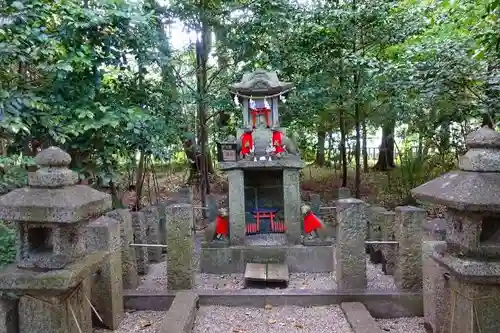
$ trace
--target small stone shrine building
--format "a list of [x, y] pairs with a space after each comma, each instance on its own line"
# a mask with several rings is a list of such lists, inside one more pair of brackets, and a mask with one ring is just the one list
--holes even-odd
[[92, 218], [100, 215], [111, 208], [111, 197], [86, 185], [76, 185], [78, 180], [77, 174], [67, 168], [71, 160], [70, 155], [56, 147], [51, 147], [39, 153], [35, 159], [39, 167], [38, 171], [29, 174], [28, 187], [15, 190], [0, 198], [0, 219], [15, 222], [17, 237], [16, 241], [17, 251], [16, 263], [2, 268], [0, 272], [0, 290], [14, 294], [19, 297], [18, 311], [19, 317], [19, 333], [92, 333], [92, 324], [90, 300], [90, 277], [100, 268], [107, 256], [107, 251], [95, 251], [87, 254], [86, 241], [86, 227]]
[[431, 322], [426, 325], [437, 333], [500, 333], [500, 134], [486, 126], [466, 136], [466, 144], [469, 151], [459, 159], [459, 171], [450, 172], [418, 187], [412, 191], [413, 196], [420, 200], [447, 206], [446, 217], [446, 250], [442, 250], [440, 245], [435, 245], [431, 259], [435, 261], [444, 273], [438, 274], [439, 269], [428, 274], [430, 295], [424, 295], [424, 312], [430, 309]]
[[303, 238], [299, 174], [305, 163], [301, 160], [296, 143], [286, 135], [286, 128], [280, 126], [279, 111], [279, 104], [293, 87], [292, 83], [279, 81], [276, 72], [257, 71], [244, 74], [241, 82], [234, 84], [229, 87], [237, 105], [241, 106], [243, 115], [243, 126], [237, 130], [236, 137], [232, 136], [219, 144], [219, 156], [220, 168], [228, 175], [229, 191], [229, 237], [225, 240], [209, 239], [202, 245], [201, 262], [201, 271], [207, 273], [223, 273], [244, 272], [247, 263], [278, 263], [287, 265], [292, 272], [325, 272], [333, 270], [333, 258], [331, 242], [317, 240], [312, 246], [304, 245]]

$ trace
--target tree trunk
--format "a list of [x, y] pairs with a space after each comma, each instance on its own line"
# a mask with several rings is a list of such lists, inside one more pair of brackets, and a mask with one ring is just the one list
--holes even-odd
[[341, 138], [340, 136], [340, 149], [342, 168], [342, 187], [347, 187], [347, 180], [348, 176], [347, 169], [347, 162], [346, 141], [346, 132], [344, 115], [344, 111], [342, 108], [339, 115], [340, 131]]
[[[482, 115], [482, 126], [487, 126], [492, 129], [495, 128], [495, 117], [498, 99], [499, 96], [498, 91], [496, 88], [496, 84], [489, 83], [490, 80], [487, 80], [486, 89], [486, 94], [488, 102], [487, 108], [487, 112]], [[487, 77], [493, 79], [497, 70], [492, 62], [489, 62], [487, 70]], [[496, 78], [494, 81], [496, 82]]]
[[318, 140], [316, 152], [316, 159], [315, 164], [321, 167], [325, 166], [325, 152], [326, 132], [323, 130], [318, 130], [317, 135], [317, 140]]
[[199, 128], [199, 141], [201, 157], [200, 164], [200, 187], [201, 205], [203, 208], [206, 204], [206, 194], [210, 193], [210, 188], [208, 178], [208, 170], [213, 167], [211, 161], [209, 150], [207, 148], [208, 135], [207, 130], [207, 111], [208, 107], [207, 102], [207, 87], [208, 83], [207, 72], [207, 65], [210, 43], [209, 39], [211, 34], [208, 24], [204, 7], [206, 3], [202, 3], [202, 8], [200, 8], [200, 21], [201, 27], [200, 36], [196, 41], [196, 70], [198, 101], [197, 115]]
[[389, 120], [382, 128], [382, 137], [381, 144], [379, 148], [379, 154], [377, 164], [373, 167], [377, 170], [384, 171], [391, 169], [395, 167], [394, 156], [394, 148], [395, 144], [394, 139], [395, 125], [395, 121]]
[[362, 145], [363, 165], [363, 170], [364, 174], [369, 172], [368, 160], [367, 133], [366, 122], [366, 118], [364, 117], [362, 121]]

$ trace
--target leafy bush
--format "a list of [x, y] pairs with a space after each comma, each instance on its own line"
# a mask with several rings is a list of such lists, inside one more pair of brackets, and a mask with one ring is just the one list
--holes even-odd
[[3, 222], [0, 225], [0, 266], [2, 266], [14, 262], [16, 255], [15, 231], [7, 226]]

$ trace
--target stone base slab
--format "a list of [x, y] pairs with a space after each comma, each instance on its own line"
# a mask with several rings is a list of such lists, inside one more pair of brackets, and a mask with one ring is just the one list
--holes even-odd
[[41, 294], [45, 296], [52, 294], [56, 295], [67, 292], [69, 290], [74, 288], [89, 276], [99, 270], [108, 255], [107, 251], [95, 251], [82, 259], [67, 266], [64, 269], [45, 272], [39, 272], [18, 268], [15, 263], [4, 267], [0, 271], [0, 289], [4, 291], [28, 291], [31, 295]]
[[292, 246], [234, 246], [226, 248], [201, 248], [200, 265], [201, 273], [218, 274], [244, 273], [245, 269], [247, 263], [276, 263], [287, 264], [291, 273], [318, 273], [331, 272], [334, 270], [333, 257], [333, 246], [310, 246], [294, 245]]
[[[263, 307], [267, 305], [278, 306], [286, 306], [291, 304], [304, 307], [315, 306], [323, 306], [348, 302], [361, 302], [374, 318], [380, 318], [384, 319], [406, 317], [423, 317], [422, 292], [392, 292], [376, 291], [354, 292], [345, 293], [334, 290], [267, 290], [263, 292], [255, 293], [255, 290], [247, 289], [245, 290], [193, 290], [198, 296], [200, 305], [210, 305], [244, 307]], [[151, 310], [156, 311], [164, 311], [169, 309], [176, 295], [176, 292], [145, 291], [125, 290], [124, 295], [124, 302], [126, 309], [141, 311]]]
[[356, 333], [382, 333], [384, 332], [379, 326], [375, 320], [367, 309], [363, 303], [357, 302], [346, 302], [341, 304], [341, 308], [343, 311], [349, 324], [351, 325], [352, 330]]
[[159, 332], [164, 333], [191, 333], [193, 328], [197, 310], [198, 308], [198, 296], [194, 293], [190, 291], [182, 291], [177, 293], [165, 316], [162, 320]]

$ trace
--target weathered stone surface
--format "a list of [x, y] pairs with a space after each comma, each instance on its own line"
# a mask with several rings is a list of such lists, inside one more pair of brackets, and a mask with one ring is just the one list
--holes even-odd
[[382, 333], [384, 332], [379, 325], [371, 315], [363, 304], [359, 302], [345, 302], [340, 305], [345, 315], [348, 322], [355, 333]]
[[356, 199], [341, 199], [337, 201], [337, 219], [338, 223], [337, 232], [337, 247], [335, 252], [336, 262], [335, 270], [338, 289], [339, 291], [364, 290], [367, 285], [366, 272], [365, 245], [367, 223], [366, 219], [366, 207], [363, 201]]
[[18, 300], [14, 299], [2, 298], [0, 301], [0, 333], [19, 333], [18, 308]]
[[192, 231], [193, 219], [193, 210], [191, 205], [187, 204], [179, 204], [166, 207], [167, 225], [167, 290], [179, 290], [192, 289], [194, 282], [194, 236]]
[[245, 160], [241, 160], [234, 162], [220, 162], [220, 170], [245, 169], [288, 169], [286, 168], [295, 169], [301, 169], [305, 167], [305, 162], [299, 159], [276, 159], [270, 161], [266, 160], [254, 161]]
[[98, 215], [110, 209], [111, 209], [111, 198], [108, 194], [97, 191], [86, 185], [74, 185], [74, 186], [63, 188], [21, 188], [8, 193], [0, 198], [0, 218], [13, 221], [38, 222], [63, 223], [75, 223], [87, 219], [92, 216]]
[[90, 275], [96, 272], [102, 265], [107, 254], [103, 251], [97, 251], [88, 255], [82, 259], [74, 262], [64, 267], [64, 269], [41, 272], [18, 268], [16, 264], [12, 264], [1, 268], [0, 273], [0, 289], [5, 290], [18, 291], [29, 290], [33, 292], [38, 292], [42, 291], [48, 295], [52, 293], [59, 293], [74, 288], [83, 280]]
[[85, 298], [89, 295], [85, 295], [83, 285], [80, 283], [76, 289], [68, 293], [55, 297], [33, 296], [21, 296], [19, 303], [19, 333], [92, 333], [91, 307]]
[[334, 260], [332, 246], [304, 246], [300, 245], [272, 247], [266, 246], [249, 246], [213, 247], [213, 241], [210, 247], [205, 247], [201, 249], [200, 264], [201, 273], [217, 274], [244, 273], [246, 263], [250, 262], [259, 263], [286, 263], [291, 273], [319, 273], [332, 272]]
[[158, 333], [191, 333], [193, 328], [198, 306], [198, 297], [195, 293], [188, 291], [179, 291], [176, 295], [167, 313], [163, 319]]
[[229, 194], [228, 192], [229, 203], [230, 229], [229, 227], [230, 241], [230, 245], [243, 245], [245, 238], [245, 228], [244, 185], [244, 175], [241, 169], [227, 171], [229, 187]]
[[87, 240], [87, 244], [89, 252], [100, 250], [108, 251], [108, 255], [102, 268], [92, 280], [91, 291], [91, 299], [92, 303], [102, 319], [102, 323], [105, 327], [113, 330], [117, 329], [124, 316], [123, 295], [121, 244], [120, 222], [109, 217], [103, 216], [93, 221], [88, 225]]
[[287, 240], [289, 245], [301, 244], [302, 228], [302, 215], [300, 211], [301, 201], [300, 195], [299, 170], [295, 169], [283, 169], [283, 182], [284, 208]]
[[214, 223], [216, 219], [217, 215], [217, 199], [215, 195], [211, 194], [207, 195], [207, 215], [208, 223]]
[[273, 71], [267, 71], [263, 69], [257, 69], [254, 71], [243, 74], [242, 80], [229, 86], [229, 89], [233, 92], [237, 92], [254, 96], [269, 95], [285, 91], [292, 88], [293, 84], [289, 82], [283, 82], [279, 80], [277, 72]]
[[426, 216], [426, 211], [417, 207], [407, 206], [401, 206], [395, 208], [397, 229], [396, 230], [396, 238], [399, 242], [398, 251], [398, 258], [394, 276], [396, 286], [403, 291], [415, 291], [422, 290], [422, 227], [425, 222]]
[[[140, 210], [144, 213], [146, 226], [147, 244], [161, 244], [160, 230], [160, 218], [159, 211], [157, 206], [149, 206]], [[148, 259], [153, 262], [160, 262], [162, 259], [162, 248], [158, 247], [147, 247], [148, 253]]]
[[[132, 224], [134, 231], [134, 244], [147, 244], [147, 228], [144, 213], [142, 212], [131, 212], [132, 220]], [[148, 273], [149, 267], [149, 260], [148, 251], [146, 247], [135, 246], [137, 265], [137, 273], [143, 275]]]
[[119, 209], [108, 212], [106, 215], [120, 222], [121, 244], [122, 270], [123, 289], [136, 289], [139, 284], [139, 278], [137, 270], [137, 262], [136, 249], [128, 244], [134, 243], [134, 232], [132, 224], [132, 217], [130, 211], [126, 209]]
[[[397, 258], [396, 257], [396, 250], [398, 247], [398, 245], [392, 244], [385, 244], [381, 246], [381, 249], [384, 257], [383, 264], [383, 270], [386, 275], [393, 275]], [[392, 241], [396, 240], [395, 235], [394, 229], [395, 223], [395, 213], [391, 211], [386, 211], [381, 213], [382, 220], [381, 225], [382, 240]]]
[[71, 155], [56, 146], [52, 146], [46, 149], [45, 149], [40, 152], [35, 156], [35, 160], [36, 164], [40, 166], [55, 167], [64, 167], [68, 166], [71, 162]]
[[447, 271], [432, 258], [434, 252], [442, 253], [447, 245], [444, 241], [423, 241], [423, 289], [424, 315], [425, 325], [432, 328], [432, 332], [443, 332], [444, 326], [450, 314], [449, 308], [451, 295], [444, 276]]
[[350, 189], [345, 187], [340, 187], [338, 190], [338, 199], [344, 199], [351, 198], [352, 196]]
[[444, 241], [446, 237], [446, 225], [447, 223], [445, 219], [437, 218], [429, 220], [423, 227], [424, 235], [424, 240], [431, 241]]
[[[500, 325], [500, 319], [498, 315], [500, 312], [500, 287], [498, 284], [494, 285], [488, 285], [472, 284], [465, 280], [458, 278], [452, 276], [448, 282], [451, 294], [450, 299], [451, 306], [455, 305], [454, 312], [453, 321], [449, 322], [449, 332], [458, 333], [475, 333], [498, 332]], [[455, 300], [453, 305], [453, 297]]]

